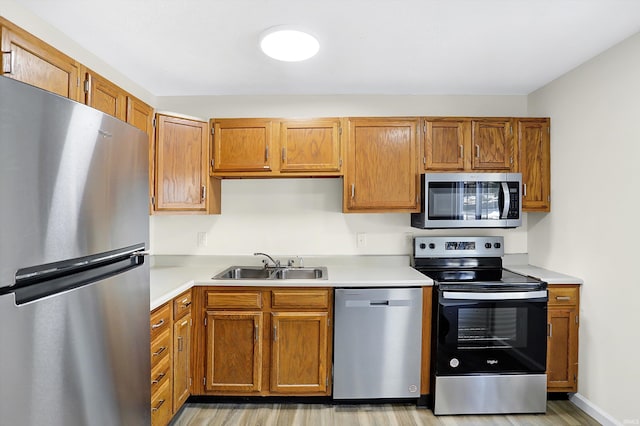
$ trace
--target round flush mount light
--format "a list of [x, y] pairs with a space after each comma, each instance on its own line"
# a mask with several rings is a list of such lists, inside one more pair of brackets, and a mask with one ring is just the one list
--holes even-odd
[[312, 57], [319, 51], [319, 42], [315, 37], [308, 33], [290, 26], [277, 26], [268, 29], [260, 35], [260, 46], [262, 51], [268, 56], [274, 59], [282, 61], [291, 62], [303, 61]]

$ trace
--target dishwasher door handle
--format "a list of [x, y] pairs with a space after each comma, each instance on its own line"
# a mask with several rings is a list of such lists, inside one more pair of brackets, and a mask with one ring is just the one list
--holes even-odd
[[349, 308], [366, 307], [380, 307], [411, 306], [410, 300], [402, 299], [395, 300], [345, 300], [345, 307]]
[[383, 301], [369, 301], [369, 305], [372, 306], [389, 306], [390, 304], [389, 300], [385, 300]]

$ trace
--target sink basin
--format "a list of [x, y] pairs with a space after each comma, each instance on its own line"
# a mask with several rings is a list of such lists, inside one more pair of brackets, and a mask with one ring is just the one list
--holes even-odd
[[298, 279], [327, 280], [327, 267], [290, 267], [270, 268], [247, 266], [231, 266], [213, 277], [211, 279], [218, 280], [279, 280]]

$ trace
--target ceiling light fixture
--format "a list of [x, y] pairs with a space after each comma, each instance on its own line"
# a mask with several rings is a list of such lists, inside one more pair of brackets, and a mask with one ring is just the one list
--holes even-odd
[[319, 42], [315, 37], [308, 33], [294, 28], [290, 26], [278, 26], [267, 29], [260, 36], [260, 46], [263, 52], [268, 56], [274, 59], [282, 61], [291, 62], [303, 61], [312, 57], [319, 51]]

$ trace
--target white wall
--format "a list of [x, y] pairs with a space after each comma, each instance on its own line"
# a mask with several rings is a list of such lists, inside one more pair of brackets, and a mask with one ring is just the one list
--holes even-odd
[[632, 37], [529, 96], [529, 115], [551, 116], [552, 210], [551, 214], [530, 214], [528, 218], [528, 246], [530, 263], [582, 277], [585, 281], [581, 295], [579, 393], [622, 423], [627, 419], [636, 425], [640, 419], [638, 388], [640, 381], [640, 319], [638, 305], [640, 298], [640, 276], [638, 272], [640, 232], [638, 217], [640, 205], [640, 33]]
[[[509, 253], [525, 253], [527, 246], [526, 226], [514, 230], [428, 231], [410, 228], [410, 214], [342, 214], [342, 178], [322, 179], [270, 179], [222, 180], [222, 216], [153, 216], [151, 220], [151, 249], [156, 254], [248, 254], [258, 251], [280, 254], [319, 255], [384, 254], [411, 254], [410, 235], [505, 235], [505, 247]], [[178, 112], [206, 119], [213, 117], [283, 117], [439, 115], [482, 116], [526, 116], [526, 96], [339, 96], [217, 96], [195, 97], [159, 97], [159, 109]], [[208, 236], [208, 247], [197, 247], [197, 232], [206, 232]], [[355, 240], [358, 233], [366, 233], [366, 246], [358, 247]]]
[[[117, 70], [119, 64], [108, 64], [52, 26], [41, 19], [28, 9], [13, 0], [0, 0], [0, 15], [30, 33], [72, 58], [95, 71], [135, 96], [152, 106], [156, 106], [156, 97], [140, 85], [125, 76]], [[82, 19], [82, 13], [89, 13], [82, 10], [78, 10], [78, 19]]]

